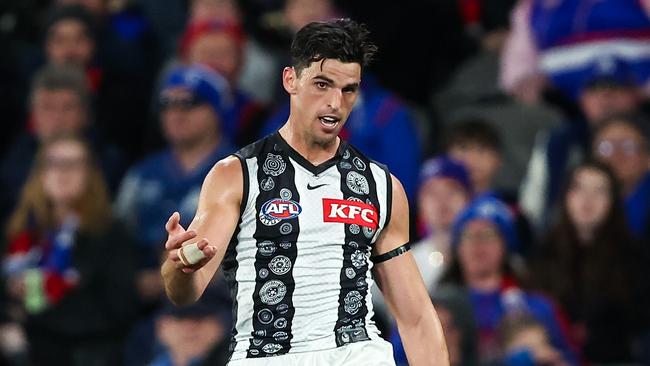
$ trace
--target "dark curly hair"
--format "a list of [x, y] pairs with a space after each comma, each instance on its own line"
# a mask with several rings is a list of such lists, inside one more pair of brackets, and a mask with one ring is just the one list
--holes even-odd
[[368, 38], [369, 32], [364, 25], [347, 18], [323, 22], [311, 22], [298, 31], [293, 40], [290, 52], [292, 65], [298, 75], [313, 62], [317, 62], [326, 59], [335, 59], [347, 63], [358, 63], [363, 67], [368, 65], [377, 51], [377, 47]]

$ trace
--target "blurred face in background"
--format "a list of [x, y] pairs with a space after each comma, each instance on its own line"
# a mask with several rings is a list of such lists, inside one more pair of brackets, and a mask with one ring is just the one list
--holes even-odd
[[648, 152], [648, 145], [637, 129], [622, 121], [608, 125], [595, 136], [593, 145], [594, 153], [597, 159], [601, 160], [608, 164], [622, 184], [626, 194], [633, 190], [642, 177], [647, 173], [650, 165], [650, 156]]
[[69, 64], [76, 65], [84, 69], [90, 64], [94, 56], [95, 44], [89, 35], [85, 25], [81, 22], [73, 19], [62, 19], [51, 26], [48, 30], [46, 45], [46, 52], [49, 62], [56, 65]]
[[470, 174], [472, 185], [477, 192], [482, 192], [491, 188], [493, 180], [497, 172], [501, 165], [501, 158], [499, 153], [494, 149], [474, 143], [468, 143], [451, 146], [448, 152], [450, 157], [463, 163], [467, 168]]
[[107, 0], [57, 0], [56, 2], [58, 6], [77, 5], [81, 5], [90, 12], [94, 14], [103, 14], [106, 10]]
[[215, 139], [219, 122], [217, 115], [213, 108], [207, 103], [194, 96], [190, 91], [182, 88], [173, 88], [162, 92], [161, 98], [161, 113], [163, 132], [167, 140], [173, 147], [182, 149], [194, 147], [193, 145], [200, 144], [207, 139]]
[[53, 90], [41, 88], [36, 90], [33, 96], [31, 108], [35, 132], [41, 141], [45, 140], [57, 133], [66, 132], [80, 132], [86, 124], [87, 114], [80, 96], [72, 90], [64, 89], [55, 89]]
[[288, 0], [286, 3], [284, 12], [289, 25], [294, 32], [296, 32], [309, 23], [315, 21], [322, 21], [330, 19], [334, 16], [334, 7], [331, 0]]
[[571, 222], [582, 232], [586, 231], [592, 233], [597, 227], [603, 223], [612, 205], [610, 192], [612, 188], [606, 174], [596, 169], [584, 168], [576, 171], [566, 196], [566, 206]]
[[216, 20], [221, 21], [238, 23], [241, 19], [241, 14], [235, 0], [193, 0], [191, 4], [190, 13], [190, 18], [191, 22], [200, 21]]
[[505, 256], [505, 244], [497, 226], [491, 222], [486, 220], [476, 219], [466, 224], [461, 234], [460, 240], [458, 244], [458, 257], [465, 279], [480, 279], [500, 273]]
[[45, 154], [43, 164], [41, 168], [41, 176], [44, 192], [51, 202], [56, 206], [70, 206], [84, 194], [87, 184], [89, 171], [88, 168], [88, 158], [87, 153], [83, 145], [77, 141], [67, 140], [62, 140], [49, 146]]
[[215, 70], [227, 79], [231, 84], [236, 83], [242, 61], [242, 57], [240, 47], [235, 39], [225, 32], [214, 31], [206, 33], [195, 40], [189, 48], [188, 53], [188, 63], [198, 63], [206, 65]]
[[457, 216], [467, 204], [469, 200], [469, 193], [456, 181], [449, 178], [433, 178], [424, 183], [421, 188], [419, 194], [419, 209], [420, 217], [429, 230], [434, 231], [449, 231], [454, 221]]
[[157, 324], [157, 335], [160, 340], [173, 355], [181, 355], [188, 361], [195, 358], [204, 358], [211, 350], [224, 336], [224, 328], [220, 321], [215, 317], [210, 316], [192, 317], [178, 317], [166, 315], [158, 319]]
[[589, 88], [583, 91], [579, 99], [581, 108], [587, 120], [593, 128], [601, 120], [614, 114], [633, 112], [639, 106], [640, 102], [639, 94], [635, 88], [620, 86], [622, 87], [599, 87]]

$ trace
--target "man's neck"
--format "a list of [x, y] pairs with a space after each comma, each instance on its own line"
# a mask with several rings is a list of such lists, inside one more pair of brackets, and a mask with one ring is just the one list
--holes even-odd
[[291, 121], [288, 121], [279, 131], [280, 134], [289, 145], [308, 161], [314, 165], [318, 165], [331, 159], [336, 153], [340, 143], [340, 139], [336, 138], [330, 145], [323, 145], [307, 141], [308, 139], [291, 126]]
[[191, 171], [198, 167], [205, 159], [208, 156], [216, 149], [220, 142], [220, 138], [216, 138], [212, 139], [206, 139], [195, 144], [183, 146], [177, 146], [173, 148], [173, 153], [184, 171], [187, 172]]

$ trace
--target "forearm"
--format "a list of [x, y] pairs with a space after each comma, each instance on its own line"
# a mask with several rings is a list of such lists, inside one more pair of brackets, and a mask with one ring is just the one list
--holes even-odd
[[439, 320], [433, 306], [429, 305], [411, 322], [400, 324], [398, 321], [398, 328], [410, 365], [415, 366], [426, 365], [445, 366], [449, 366], [449, 358], [443, 331]]
[[195, 272], [189, 273], [185, 273], [176, 267], [175, 263], [168, 259], [163, 264], [161, 270], [166, 294], [173, 303], [180, 306], [192, 303], [198, 298], [196, 289], [194, 283]]

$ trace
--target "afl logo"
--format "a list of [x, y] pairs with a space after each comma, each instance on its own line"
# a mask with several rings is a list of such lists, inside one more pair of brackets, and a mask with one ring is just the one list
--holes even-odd
[[273, 226], [283, 220], [295, 218], [301, 213], [302, 209], [298, 203], [292, 200], [290, 200], [275, 198], [264, 203], [261, 207], [259, 217], [262, 223], [267, 226]]

